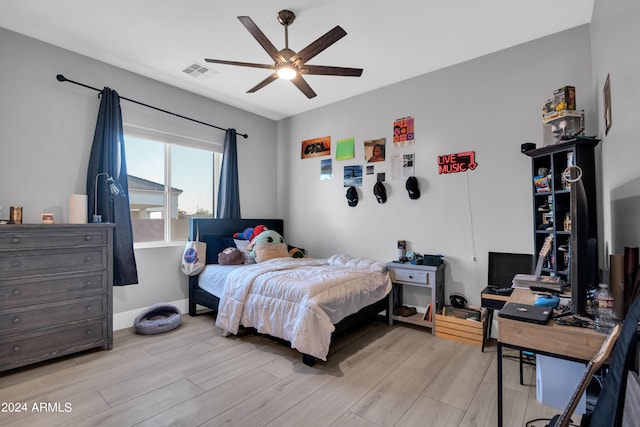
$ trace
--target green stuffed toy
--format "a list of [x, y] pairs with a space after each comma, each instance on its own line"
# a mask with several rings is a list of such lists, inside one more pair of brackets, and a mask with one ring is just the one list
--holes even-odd
[[289, 256], [293, 258], [305, 258], [306, 256], [303, 250], [293, 247], [295, 248], [290, 249], [288, 253]]
[[271, 230], [266, 230], [261, 233], [251, 241], [248, 247], [251, 251], [251, 255], [255, 258], [256, 262], [260, 263], [269, 259], [276, 258], [289, 257], [289, 254], [287, 246], [284, 241], [283, 237], [275, 231]]

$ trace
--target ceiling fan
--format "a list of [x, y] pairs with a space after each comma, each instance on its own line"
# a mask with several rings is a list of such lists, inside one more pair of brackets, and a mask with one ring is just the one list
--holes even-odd
[[301, 91], [310, 99], [317, 95], [302, 76], [303, 74], [312, 75], [326, 75], [360, 77], [364, 69], [316, 65], [307, 64], [307, 62], [346, 35], [346, 31], [338, 25], [301, 50], [297, 53], [288, 48], [288, 27], [295, 21], [295, 14], [289, 10], [281, 10], [277, 16], [279, 21], [285, 28], [285, 48], [278, 50], [258, 27], [250, 17], [246, 16], [237, 17], [245, 27], [269, 55], [274, 60], [274, 64], [261, 64], [245, 62], [211, 59], [206, 58], [205, 62], [249, 67], [270, 69], [274, 71], [271, 75], [246, 92], [253, 93], [279, 78], [290, 80]]

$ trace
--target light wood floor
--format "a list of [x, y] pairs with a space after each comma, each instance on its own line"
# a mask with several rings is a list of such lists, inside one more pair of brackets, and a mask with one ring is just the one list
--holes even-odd
[[[388, 426], [496, 426], [496, 346], [490, 346], [483, 352], [478, 348], [434, 337], [426, 330], [404, 325], [389, 326], [381, 320], [335, 338], [327, 362], [319, 361], [313, 368], [302, 364], [300, 353], [281, 343], [251, 334], [225, 338], [209, 313], [193, 318], [185, 315], [180, 328], [164, 334], [149, 336], [136, 335], [132, 330], [116, 331], [114, 349], [92, 351], [0, 374], [0, 401], [5, 411], [10, 410], [8, 403], [25, 403], [25, 412], [0, 412], [0, 425], [5, 426], [207, 426], [332, 426], [365, 427]], [[524, 426], [528, 420], [551, 416], [560, 411], [537, 403], [535, 397], [535, 375], [533, 367], [525, 367], [525, 383], [534, 386], [520, 386], [517, 360], [504, 359], [505, 426]]]

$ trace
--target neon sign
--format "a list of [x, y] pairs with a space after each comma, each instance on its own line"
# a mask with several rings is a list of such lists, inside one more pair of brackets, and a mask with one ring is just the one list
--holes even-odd
[[449, 154], [438, 156], [438, 174], [448, 174], [452, 173], [465, 172], [469, 170], [474, 170], [478, 165], [475, 159], [475, 152], [471, 151], [454, 154]]

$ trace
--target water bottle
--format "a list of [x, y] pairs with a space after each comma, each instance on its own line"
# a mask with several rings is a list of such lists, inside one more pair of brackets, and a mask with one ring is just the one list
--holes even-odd
[[607, 284], [600, 284], [599, 289], [596, 295], [596, 308], [595, 327], [596, 331], [604, 333], [609, 333], [612, 329], [614, 325], [614, 300], [612, 295], [609, 291], [609, 288]]

